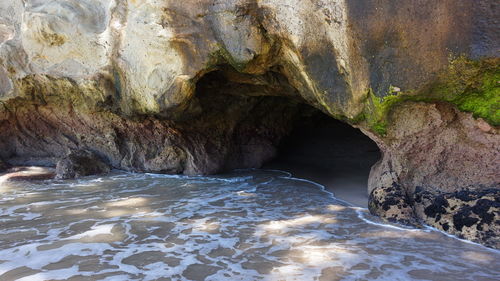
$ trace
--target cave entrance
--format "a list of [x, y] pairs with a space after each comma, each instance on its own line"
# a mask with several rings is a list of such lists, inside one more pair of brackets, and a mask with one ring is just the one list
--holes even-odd
[[216, 70], [206, 74], [198, 80], [195, 97], [189, 107], [191, 118], [186, 122], [191, 127], [195, 126], [195, 131], [202, 132], [206, 140], [205, 149], [211, 155], [207, 157], [211, 162], [213, 167], [219, 167], [218, 172], [239, 168], [259, 167], [289, 171], [298, 177], [309, 179], [322, 184], [339, 198], [358, 206], [367, 207], [367, 182], [371, 166], [380, 158], [380, 152], [376, 144], [359, 130], [347, 124], [330, 117], [319, 110], [307, 104], [296, 89], [292, 87], [279, 68], [274, 68], [262, 75], [252, 75], [242, 74], [228, 66], [221, 66]]
[[311, 109], [308, 114], [295, 123], [290, 133], [283, 138], [278, 147], [276, 157], [264, 165], [264, 168], [285, 170], [291, 172], [294, 176], [314, 181], [324, 185], [326, 189], [333, 192], [337, 198], [344, 200], [356, 206], [367, 207], [368, 198], [367, 189], [368, 177], [372, 166], [380, 159], [381, 155], [379, 148], [373, 141], [359, 130], [345, 123], [335, 119], [315, 109]]

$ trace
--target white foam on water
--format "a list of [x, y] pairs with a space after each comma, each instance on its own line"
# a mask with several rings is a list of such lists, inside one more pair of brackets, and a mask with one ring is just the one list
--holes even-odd
[[110, 232], [115, 225], [116, 224], [107, 224], [105, 225], [97, 225], [92, 227], [91, 230], [86, 231], [80, 234], [75, 235], [65, 238], [67, 240], [80, 239], [86, 237], [93, 237], [99, 235], [113, 234]]
[[[422, 231], [426, 231], [426, 229], [421, 229], [403, 226], [401, 225], [392, 224], [380, 222], [376, 222], [365, 217], [368, 215], [370, 216], [372, 215], [369, 215], [366, 208], [354, 207], [353, 208], [360, 219], [369, 224], [397, 230], [412, 231], [416, 231], [420, 232]], [[452, 236], [450, 235], [450, 237], [454, 237]]]
[[219, 177], [194, 177], [146, 174], [117, 173], [106, 177], [92, 178], [75, 181], [55, 181], [35, 184], [13, 185], [5, 195], [9, 200], [0, 199], [0, 214], [3, 220], [0, 232], [0, 277], [22, 266], [41, 271], [22, 278], [26, 280], [61, 280], [81, 276], [93, 279], [102, 276], [101, 280], [154, 280], [164, 276], [176, 280], [187, 280], [196, 276], [206, 280], [311, 280], [321, 278], [328, 280], [400, 280], [423, 279], [438, 280], [444, 276], [449, 280], [494, 280], [500, 273], [498, 264], [500, 252], [453, 238], [429, 228], [422, 230], [385, 224], [369, 219], [366, 209], [353, 207], [337, 199], [321, 185], [308, 180], [298, 179], [286, 172], [265, 170], [241, 170]]
[[432, 231], [441, 233], [441, 234], [446, 236], [450, 238], [458, 240], [464, 243], [470, 244], [479, 247], [483, 249], [483, 250], [490, 251], [497, 254], [500, 253], [500, 250], [495, 249], [487, 247], [481, 244], [468, 240], [460, 238], [454, 235], [448, 233], [436, 228], [432, 227], [433, 226], [424, 225], [425, 230], [422, 231], [428, 231], [428, 232]]

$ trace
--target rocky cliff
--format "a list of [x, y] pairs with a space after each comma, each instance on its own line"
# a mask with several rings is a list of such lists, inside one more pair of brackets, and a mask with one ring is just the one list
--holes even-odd
[[[500, 32], [497, 27], [500, 4], [493, 0], [472, 1], [460, 0], [435, 1], [279, 0], [192, 0], [180, 1], [158, 0], [12, 0], [0, 2], [0, 158], [11, 164], [53, 165], [73, 150], [90, 150], [113, 167], [128, 170], [192, 174], [210, 174], [233, 168], [257, 167], [274, 156], [276, 146], [298, 120], [308, 115], [309, 105], [361, 129], [380, 146], [384, 158], [371, 170], [369, 191], [400, 185], [410, 205], [415, 206], [413, 195], [418, 186], [429, 192], [480, 191], [498, 187], [499, 138]], [[498, 195], [496, 205], [486, 210], [498, 224]], [[425, 216], [414, 210], [413, 216]]]

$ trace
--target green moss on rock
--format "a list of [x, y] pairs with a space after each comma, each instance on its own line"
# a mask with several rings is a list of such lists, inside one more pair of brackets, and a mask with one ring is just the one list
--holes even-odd
[[482, 85], [479, 88], [471, 89], [467, 95], [457, 97], [452, 100], [461, 110], [474, 113], [474, 117], [482, 117], [491, 123], [496, 126], [500, 126], [500, 71], [497, 69], [495, 73], [485, 75]]
[[368, 97], [365, 103], [365, 109], [362, 114], [363, 120], [367, 122], [369, 128], [373, 131], [382, 136], [386, 134], [387, 124], [387, 116], [394, 105], [402, 101], [402, 95], [391, 95], [383, 97], [382, 98], [375, 95], [371, 88], [368, 93]]
[[469, 60], [464, 57], [459, 57], [451, 62], [450, 67], [447, 73], [441, 76], [437, 82], [431, 85], [427, 95], [423, 94], [419, 95], [423, 101], [430, 101], [441, 100], [449, 102], [455, 105], [462, 111], [471, 112], [475, 118], [482, 118], [494, 126], [500, 126], [500, 58], [489, 59], [478, 61]]
[[455, 105], [459, 110], [472, 113], [475, 118], [482, 118], [494, 126], [500, 126], [500, 58], [487, 59], [476, 61], [468, 59], [464, 57], [460, 57], [455, 59], [451, 60], [449, 68], [438, 76], [436, 80], [420, 90], [403, 92], [397, 91], [391, 85], [387, 96], [381, 97], [376, 96], [371, 89], [369, 90], [365, 104], [365, 108], [362, 114], [363, 118], [357, 118], [357, 121], [362, 120], [366, 121], [369, 128], [373, 131], [382, 136], [386, 134], [387, 126], [387, 116], [395, 106], [407, 101], [426, 102], [448, 102]]

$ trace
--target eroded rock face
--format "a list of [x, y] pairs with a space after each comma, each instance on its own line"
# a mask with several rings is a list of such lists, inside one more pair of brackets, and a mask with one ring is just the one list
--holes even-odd
[[[3, 81], [0, 96], [3, 100], [27, 95], [26, 85], [35, 82], [25, 77], [35, 74], [64, 79], [80, 89], [90, 89], [84, 93], [93, 103], [112, 101], [119, 111], [128, 115], [145, 114], [168, 115], [187, 103], [194, 93], [194, 82], [203, 74], [222, 62], [228, 63], [243, 73], [261, 74], [278, 65], [283, 67], [282, 72], [307, 102], [321, 108], [328, 113], [353, 117], [359, 113], [368, 88], [373, 88], [378, 95], [384, 95], [391, 85], [404, 90], [417, 88], [432, 78], [433, 74], [447, 66], [450, 52], [478, 57], [495, 54], [498, 49], [498, 31], [487, 24], [496, 21], [494, 10], [499, 8], [495, 1], [482, 1], [480, 5], [465, 1], [400, 1], [396, 4], [387, 0], [370, 3], [362, 1], [275, 0], [271, 1], [240, 0], [236, 1], [210, 0], [184, 2], [147, 0], [79, 0], [29, 1], [14, 0], [1, 3], [0, 30], [0, 81]], [[50, 85], [63, 96], [61, 85], [53, 80], [39, 82], [46, 86]]]
[[369, 190], [390, 185], [394, 182], [401, 184], [411, 195], [414, 191], [416, 186], [423, 186], [432, 191], [445, 191], [449, 192], [464, 189], [478, 190], [498, 184], [498, 172], [500, 160], [500, 136], [496, 128], [487, 124], [484, 120], [473, 118], [471, 114], [459, 111], [448, 103], [428, 103], [408, 102], [396, 107], [389, 117], [391, 122], [384, 140], [375, 135], [371, 135], [377, 142], [383, 152], [383, 158], [372, 169], [369, 181]]
[[92, 152], [87, 150], [80, 150], [71, 152], [65, 157], [58, 161], [56, 168], [56, 179], [72, 179], [79, 178], [85, 176], [109, 173], [110, 169], [109, 165], [107, 164], [96, 155]]
[[[500, 237], [498, 205], [499, 195], [498, 173], [500, 158], [500, 151], [498, 147], [500, 140], [497, 129], [481, 119], [474, 119], [470, 113], [462, 113], [448, 103], [425, 103], [407, 102], [395, 108], [389, 115], [391, 122], [384, 140], [377, 141], [383, 152], [383, 157], [372, 169], [369, 180], [369, 189], [371, 193], [369, 205], [371, 213], [390, 221], [419, 221], [455, 235], [496, 248], [500, 247], [495, 237]], [[380, 138], [373, 135], [374, 140]]]
[[[0, 131], [0, 143], [5, 149], [0, 152], [7, 157], [26, 158], [31, 157], [47, 159], [50, 155], [59, 158], [65, 157], [68, 150], [76, 150], [80, 147], [85, 147], [105, 156], [113, 167], [134, 171], [194, 174], [211, 174], [228, 169], [258, 167], [275, 155], [275, 148], [279, 141], [292, 127], [292, 123], [303, 106], [290, 98], [259, 96], [262, 92], [270, 91], [275, 92], [283, 91], [280, 82], [266, 86], [264, 78], [258, 80], [261, 85], [256, 86], [242, 82], [240, 77], [234, 78], [232, 83], [222, 72], [215, 72], [200, 81], [197, 93], [179, 119], [170, 120], [147, 116], [133, 118], [126, 118], [111, 112], [90, 112], [73, 109], [71, 104], [26, 104], [16, 111], [4, 111], [3, 130]], [[281, 77], [270, 74], [269, 81], [279, 81]], [[231, 89], [237, 89], [240, 94], [230, 94]]]
[[[376, 130], [370, 120], [378, 120], [380, 111], [372, 110], [371, 93], [377, 99], [398, 92], [420, 91], [450, 65], [449, 57], [463, 55], [471, 59], [498, 56], [500, 35], [497, 27], [500, 4], [496, 0], [475, 1], [424, 1], [292, 0], [211, 0], [183, 1], [151, 0], [12, 0], [0, 2], [0, 157], [12, 163], [21, 164], [38, 159], [44, 163], [55, 165], [55, 159], [64, 157], [69, 151], [84, 147], [103, 155], [113, 167], [127, 170], [192, 174], [209, 174], [232, 168], [257, 167], [274, 156], [276, 145], [290, 131], [294, 121], [308, 115], [302, 104], [308, 104], [336, 118], [345, 120], [360, 128], [378, 143], [384, 157], [372, 170], [368, 191], [379, 189], [382, 193], [373, 198], [380, 198], [387, 187], [400, 186], [406, 194], [412, 194], [416, 186], [423, 186], [429, 191], [480, 190], [495, 183], [500, 159], [498, 148], [499, 139], [497, 127], [436, 99], [425, 103], [403, 102], [390, 111], [386, 134]], [[494, 75], [487, 81], [478, 75], [477, 80], [494, 88], [498, 79]]]

